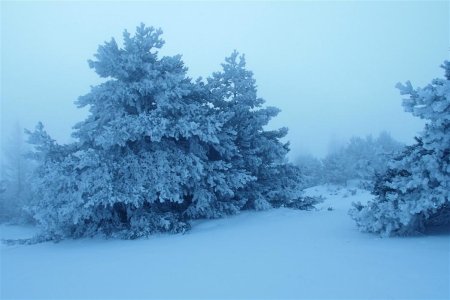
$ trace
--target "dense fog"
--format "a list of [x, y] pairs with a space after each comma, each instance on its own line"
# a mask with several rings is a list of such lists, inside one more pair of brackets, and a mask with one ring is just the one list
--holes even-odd
[[450, 235], [450, 1], [228, 1], [164, 2], [142, 1], [1, 1], [0, 294], [0, 299], [123, 299], [224, 299], [272, 298], [277, 299], [450, 299], [449, 279]]
[[113, 37], [120, 41], [124, 28], [132, 32], [139, 23], [162, 28], [166, 43], [160, 53], [166, 55], [181, 54], [190, 76], [194, 78], [210, 76], [234, 49], [246, 54], [248, 68], [253, 71], [258, 88], [258, 95], [266, 100], [266, 104], [280, 108], [281, 112], [270, 124], [271, 129], [286, 126], [290, 129], [286, 139], [291, 142], [290, 160], [307, 153], [321, 158], [332, 148], [345, 143], [352, 136], [376, 135], [383, 130], [389, 131], [396, 140], [409, 144], [424, 125], [422, 121], [403, 112], [399, 91], [394, 87], [397, 82], [411, 80], [414, 85], [422, 86], [442, 73], [439, 66], [449, 53], [449, 2], [317, 2], [222, 2], [218, 3], [200, 2], [104, 2], [1, 2], [2, 47], [1, 102], [2, 144], [3, 149], [18, 125], [32, 130], [38, 121], [42, 121], [51, 135], [62, 143], [69, 142], [73, 125], [86, 117], [87, 109], [77, 109], [73, 103], [78, 97], [89, 92], [90, 87], [102, 81], [87, 65], [99, 45]]

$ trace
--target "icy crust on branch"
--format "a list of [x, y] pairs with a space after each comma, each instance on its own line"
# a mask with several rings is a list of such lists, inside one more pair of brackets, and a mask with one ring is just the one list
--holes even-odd
[[445, 62], [443, 66], [446, 75], [445, 79], [436, 79], [429, 85], [424, 88], [413, 89], [409, 81], [404, 85], [399, 84], [398, 87], [403, 95], [410, 96], [402, 101], [405, 110], [427, 121], [424, 129], [416, 144], [406, 148], [401, 155], [391, 162], [388, 171], [378, 178], [374, 191], [376, 198], [365, 206], [357, 203], [350, 213], [357, 223], [361, 230], [379, 233], [383, 235], [394, 235], [411, 234], [423, 231], [427, 226], [445, 224], [450, 222], [450, 81], [450, 62]]
[[43, 230], [42, 240], [99, 235], [127, 238], [136, 238], [158, 232], [183, 232], [189, 229], [189, 220], [197, 218], [215, 218], [237, 213], [243, 209], [265, 209], [282, 206], [309, 209], [317, 199], [301, 197], [302, 180], [299, 169], [287, 163], [288, 145], [279, 141], [287, 134], [287, 129], [268, 131], [263, 128], [280, 111], [273, 107], [262, 107], [264, 101], [257, 97], [255, 81], [251, 72], [245, 69], [245, 59], [236, 52], [226, 59], [221, 72], [214, 73], [207, 81], [193, 81], [187, 77], [185, 68], [180, 56], [158, 58], [157, 49], [162, 47], [161, 31], [140, 25], [133, 37], [125, 31], [123, 49], [113, 40], [100, 46], [94, 60], [88, 63], [101, 77], [107, 78], [106, 82], [92, 88], [90, 93], [79, 98], [76, 104], [80, 107], [89, 107], [90, 115], [75, 126], [73, 136], [77, 141], [68, 145], [58, 145], [45, 131], [41, 123], [28, 138], [36, 148], [32, 156], [39, 162], [33, 186], [35, 198], [31, 209]]

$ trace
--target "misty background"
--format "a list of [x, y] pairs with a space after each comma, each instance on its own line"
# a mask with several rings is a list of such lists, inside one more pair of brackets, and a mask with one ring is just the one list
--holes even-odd
[[50, 135], [60, 143], [71, 142], [71, 126], [87, 117], [87, 109], [77, 109], [73, 103], [77, 97], [88, 93], [90, 87], [102, 81], [87, 64], [99, 45], [113, 37], [120, 42], [124, 28], [131, 33], [140, 22], [163, 29], [166, 43], [159, 55], [181, 54], [192, 78], [207, 77], [213, 72], [220, 70], [220, 65], [234, 49], [246, 54], [248, 68], [254, 72], [260, 97], [266, 99], [266, 105], [279, 107], [282, 111], [271, 123], [270, 127], [288, 126], [289, 130], [287, 138], [291, 143], [290, 159], [305, 153], [323, 157], [333, 145], [344, 143], [351, 136], [375, 135], [386, 129], [395, 139], [409, 144], [423, 127], [423, 122], [403, 111], [398, 90], [394, 87], [396, 83], [411, 80], [414, 86], [424, 86], [431, 78], [441, 77], [443, 72], [438, 66], [450, 56], [450, 6], [448, 1], [380, 2], [162, 2], [13, 2], [3, 1], [1, 5], [1, 135], [2, 147], [6, 145], [17, 124], [32, 130], [38, 121], [42, 121]]

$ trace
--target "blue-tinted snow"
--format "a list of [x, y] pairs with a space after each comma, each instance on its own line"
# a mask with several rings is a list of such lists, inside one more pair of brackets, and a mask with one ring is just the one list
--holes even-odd
[[[322, 186], [309, 189], [308, 194], [324, 194], [327, 198], [317, 211], [301, 211], [285, 209], [277, 209], [261, 212], [250, 212], [224, 219], [197, 222], [192, 231], [185, 235], [164, 235], [133, 241], [88, 239], [56, 243], [46, 243], [30, 246], [1, 246], [1, 298], [243, 298], [417, 298], [428, 299], [449, 298], [450, 242], [449, 229], [426, 236], [403, 238], [380, 238], [376, 235], [358, 233], [354, 222], [346, 215], [352, 201], [366, 201], [372, 197], [367, 191], [357, 190], [354, 196], [351, 190]], [[2, 227], [1, 233], [2, 237], [18, 236], [17, 228]]]

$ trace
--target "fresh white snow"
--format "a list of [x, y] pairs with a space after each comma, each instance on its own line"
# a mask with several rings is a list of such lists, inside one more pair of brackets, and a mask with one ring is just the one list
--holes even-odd
[[[274, 298], [351, 298], [366, 299], [370, 298], [393, 299], [401, 298], [450, 299], [450, 228], [441, 228], [425, 236], [400, 238], [381, 238], [375, 235], [358, 232], [354, 223], [347, 214], [351, 201], [367, 201], [372, 196], [366, 191], [355, 189], [337, 189], [328, 185], [308, 189], [309, 194], [324, 195], [327, 199], [314, 211], [301, 211], [286, 209], [276, 209], [260, 212], [246, 212], [226, 219], [197, 221], [190, 232], [184, 235], [159, 235], [151, 238], [130, 241], [118, 240], [84, 239], [34, 245], [1, 246], [1, 299], [18, 298], [127, 298]], [[33, 229], [8, 226], [1, 226], [1, 238], [17, 238], [32, 235]]]

